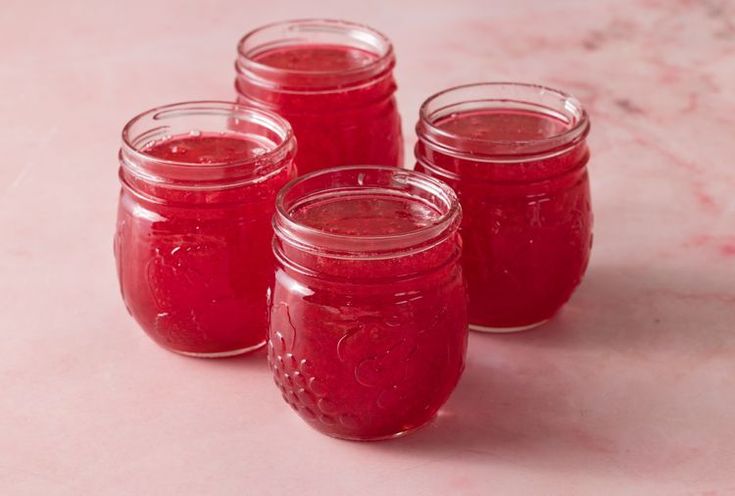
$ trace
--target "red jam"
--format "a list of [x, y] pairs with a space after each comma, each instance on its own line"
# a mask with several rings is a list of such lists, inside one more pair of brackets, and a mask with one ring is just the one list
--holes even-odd
[[[273, 282], [274, 262], [271, 250], [272, 229], [270, 224], [277, 192], [293, 175], [293, 139], [284, 120], [276, 117], [237, 109], [232, 104], [178, 104], [158, 113], [169, 113], [172, 120], [196, 119], [183, 113], [176, 114], [178, 107], [221, 115], [221, 127], [210, 122], [187, 121], [179, 125], [181, 132], [189, 123], [192, 131], [149, 138], [151, 123], [145, 113], [129, 124], [121, 157], [121, 189], [115, 249], [122, 295], [129, 311], [147, 333], [163, 347], [180, 353], [198, 356], [226, 356], [250, 351], [264, 344], [267, 330], [267, 302]], [[256, 118], [269, 120], [275, 131], [251, 122], [246, 130], [233, 129]], [[218, 127], [213, 131], [199, 131], [206, 125]]]
[[259, 140], [253, 137], [242, 137], [234, 135], [218, 134], [205, 134], [197, 133], [193, 135], [176, 136], [152, 142], [141, 150], [145, 154], [162, 160], [180, 162], [190, 164], [223, 164], [252, 159], [272, 148], [273, 144], [265, 140]]
[[417, 129], [419, 141], [416, 147], [417, 169], [442, 179], [456, 190], [463, 209], [463, 261], [470, 299], [469, 318], [472, 329], [506, 331], [532, 327], [550, 319], [570, 297], [582, 278], [588, 263], [592, 238], [592, 221], [589, 184], [586, 166], [590, 155], [585, 141], [589, 126], [586, 114], [574, 99], [555, 91], [528, 85], [481, 84], [461, 87], [438, 94], [425, 102]]
[[294, 21], [263, 27], [248, 34], [240, 42], [236, 88], [240, 102], [274, 111], [289, 121], [299, 142], [297, 161], [299, 174], [327, 167], [356, 164], [370, 164], [400, 166], [403, 161], [403, 144], [399, 116], [394, 95], [396, 87], [392, 72], [395, 61], [390, 42], [382, 35], [366, 27], [337, 21]]
[[457, 231], [460, 215], [455, 195], [447, 186], [415, 172], [382, 167], [354, 167], [328, 170], [292, 183], [279, 195], [275, 226], [274, 250], [278, 260], [272, 307], [268, 356], [275, 380], [286, 402], [313, 427], [335, 437], [362, 440], [390, 438], [409, 432], [427, 423], [451, 394], [463, 369], [467, 335], [466, 296], [459, 260], [460, 240]]
[[254, 61], [268, 66], [275, 69], [281, 69], [285, 71], [330, 72], [339, 72], [362, 68], [372, 63], [378, 58], [377, 54], [362, 49], [336, 45], [324, 45], [311, 44], [307, 45], [299, 45], [283, 49], [276, 49], [268, 50], [254, 57]]

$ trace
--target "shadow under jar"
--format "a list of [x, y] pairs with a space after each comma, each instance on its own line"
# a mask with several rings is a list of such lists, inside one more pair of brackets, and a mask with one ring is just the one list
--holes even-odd
[[229, 356], [247, 352], [264, 346], [267, 332], [267, 302], [273, 283], [274, 261], [271, 249], [272, 230], [271, 223], [277, 191], [294, 176], [295, 141], [288, 123], [277, 115], [224, 102], [188, 102], [156, 108], [134, 117], [123, 129], [119, 173], [121, 184], [114, 249], [121, 291], [128, 310], [146, 332], [162, 347], [182, 354], [206, 357]]
[[240, 40], [238, 47], [236, 90], [240, 102], [274, 111], [289, 121], [300, 145], [296, 161], [299, 174], [333, 166], [364, 164], [399, 166], [403, 165], [403, 144], [400, 120], [394, 95], [396, 86], [393, 76], [395, 58], [392, 46], [387, 37], [366, 26], [337, 20], [296, 20], [267, 25], [250, 32]]
[[478, 331], [507, 332], [528, 329], [542, 324], [552, 317], [570, 297], [582, 278], [588, 264], [592, 240], [592, 217], [587, 169], [589, 154], [586, 139], [590, 127], [588, 115], [576, 99], [559, 91], [535, 85], [512, 83], [481, 83], [452, 88], [432, 96], [422, 105], [417, 126], [416, 169], [445, 181], [457, 191], [464, 214], [460, 230], [463, 238], [463, 264], [468, 285], [470, 328]]
[[461, 214], [455, 194], [444, 184], [420, 173], [390, 167], [364, 166], [321, 170], [290, 183], [279, 193], [274, 221], [275, 235], [273, 245], [277, 260], [276, 279], [271, 312], [268, 358], [275, 380], [286, 402], [311, 426], [331, 436], [355, 440], [376, 440], [399, 436], [426, 424], [450, 395], [463, 371], [467, 337], [466, 292], [459, 259], [461, 246], [458, 230]]

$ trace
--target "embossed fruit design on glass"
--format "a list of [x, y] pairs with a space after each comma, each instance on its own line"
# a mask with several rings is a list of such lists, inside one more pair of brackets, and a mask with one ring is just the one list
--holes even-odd
[[354, 440], [371, 440], [395, 437], [427, 424], [450, 395], [463, 371], [467, 337], [466, 292], [459, 260], [461, 248], [458, 230], [461, 214], [454, 192], [446, 185], [423, 174], [389, 167], [357, 166], [316, 171], [290, 183], [279, 193], [274, 221], [274, 250], [277, 262], [268, 347], [268, 361], [285, 401], [309, 424], [327, 435]]
[[592, 218], [589, 183], [586, 165], [590, 156], [586, 142], [590, 126], [587, 114], [576, 99], [562, 92], [536, 85], [508, 83], [482, 83], [452, 88], [430, 97], [422, 106], [417, 126], [416, 169], [443, 180], [456, 190], [465, 214], [460, 230], [464, 241], [463, 260], [469, 293], [469, 319], [471, 328], [479, 331], [506, 332], [531, 328], [549, 320], [570, 297], [582, 278], [588, 264], [592, 239]]
[[295, 175], [293, 161], [295, 141], [288, 123], [277, 115], [224, 102], [191, 102], [171, 105], [150, 110], [132, 119], [123, 130], [119, 172], [121, 187], [114, 247], [121, 292], [128, 310], [148, 335], [164, 348], [187, 355], [211, 357], [233, 355], [253, 350], [265, 344], [267, 329], [267, 301], [273, 284], [274, 262], [271, 248], [272, 232], [271, 223], [277, 191]]
[[245, 35], [238, 44], [236, 88], [239, 102], [271, 110], [286, 118], [292, 126], [299, 143], [297, 162], [300, 175], [318, 169], [341, 165], [364, 164], [399, 166], [403, 165], [403, 144], [400, 119], [394, 94], [396, 89], [393, 73], [395, 58], [391, 43], [387, 37], [366, 26], [342, 21], [314, 19], [282, 22], [264, 26]]

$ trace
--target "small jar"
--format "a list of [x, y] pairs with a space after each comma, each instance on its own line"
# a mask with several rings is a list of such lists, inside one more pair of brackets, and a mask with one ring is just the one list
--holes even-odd
[[403, 143], [400, 120], [394, 95], [396, 86], [393, 76], [395, 60], [392, 44], [386, 36], [366, 26], [342, 21], [317, 19], [288, 21], [263, 26], [245, 35], [238, 44], [236, 91], [240, 102], [274, 111], [288, 120], [292, 126], [299, 143], [297, 161], [299, 174], [327, 167], [355, 164], [403, 165]]
[[267, 304], [273, 282], [274, 260], [271, 250], [271, 222], [277, 192], [294, 174], [295, 139], [287, 122], [275, 114], [224, 102], [188, 102], [159, 107], [136, 116], [123, 128], [119, 175], [121, 184], [114, 249], [121, 292], [129, 312], [146, 332], [162, 347], [186, 355], [208, 357], [228, 356], [247, 352], [264, 346], [267, 332]]
[[420, 173], [389, 167], [363, 166], [320, 170], [291, 182], [279, 193], [274, 221], [274, 250], [277, 260], [267, 357], [276, 382], [286, 402], [315, 429], [335, 437], [357, 440], [372, 440], [398, 437], [427, 423], [451, 394], [463, 370], [467, 336], [466, 293], [459, 261], [461, 245], [458, 229], [461, 213], [454, 193], [443, 183]]
[[511, 83], [481, 83], [452, 88], [432, 96], [422, 105], [417, 126], [416, 169], [443, 180], [456, 190], [464, 211], [461, 231], [464, 243], [463, 262], [468, 283], [470, 327], [475, 330], [505, 332], [532, 328], [549, 320], [570, 297], [582, 278], [588, 264], [592, 240], [592, 217], [588, 176], [586, 166], [590, 156], [586, 141], [590, 126], [588, 115], [576, 99], [562, 92], [536, 85]]

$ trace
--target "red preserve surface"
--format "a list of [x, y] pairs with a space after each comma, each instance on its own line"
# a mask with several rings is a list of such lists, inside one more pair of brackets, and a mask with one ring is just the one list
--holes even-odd
[[377, 55], [369, 51], [336, 45], [305, 45], [301, 46], [293, 46], [283, 49], [277, 49], [266, 51], [255, 58], [256, 62], [275, 68], [290, 70], [313, 72], [325, 72], [344, 71], [362, 68], [368, 65], [377, 59]]
[[[457, 136], [455, 150], [461, 156], [452, 156], [445, 151], [428, 148], [424, 142], [417, 144], [417, 169], [445, 180], [457, 193], [464, 212], [461, 230], [463, 241], [463, 261], [470, 299], [469, 315], [471, 325], [493, 328], [524, 327], [551, 318], [569, 298], [580, 281], [587, 267], [592, 239], [590, 194], [586, 166], [589, 154], [584, 139], [551, 157], [529, 159], [522, 154], [530, 143], [559, 135], [569, 129], [569, 124], [550, 115], [531, 111], [495, 109], [454, 113], [432, 124], [437, 128]], [[509, 142], [518, 142], [514, 155], [501, 157], [509, 161], [476, 161], [467, 155], [477, 151], [478, 142], [472, 139], [498, 142], [507, 148]]]
[[[124, 183], [128, 184], [121, 192], [115, 248], [122, 294], [128, 309], [147, 333], [162, 346], [177, 352], [209, 355], [231, 353], [264, 344], [267, 328], [267, 295], [273, 279], [273, 256], [270, 248], [272, 233], [270, 225], [276, 192], [293, 175], [291, 167], [287, 167], [264, 181], [224, 189], [216, 188], [207, 190], [173, 189], [168, 186], [151, 184], [123, 174]], [[147, 156], [184, 163], [210, 165], [214, 168], [250, 159], [274, 148], [274, 144], [263, 138], [234, 135], [198, 134], [177, 136], [151, 144], [142, 150]]]
[[[275, 380], [285, 399], [310, 425], [327, 434], [342, 438], [367, 440], [396, 436], [421, 426], [431, 419], [453, 390], [463, 369], [467, 335], [466, 296], [458, 261], [459, 240], [456, 231], [437, 245], [419, 253], [390, 258], [335, 259], [318, 252], [306, 254], [280, 244], [284, 251], [276, 275], [269, 346], [269, 359]], [[315, 198], [294, 208], [290, 216], [300, 224], [335, 234], [355, 236], [399, 235], [416, 231], [436, 222], [441, 215], [432, 205], [406, 196], [372, 194], [342, 195], [329, 198]]]
[[412, 201], [397, 196], [373, 194], [367, 197], [363, 195], [348, 196], [344, 195], [323, 199], [300, 206], [291, 213], [293, 219], [299, 223], [319, 230], [335, 234], [361, 236], [402, 234], [412, 232], [431, 225], [439, 219], [440, 215], [436, 209], [421, 201]]
[[[241, 75], [237, 81], [238, 99], [241, 103], [258, 106], [274, 111], [290, 122], [299, 145], [296, 161], [300, 175], [319, 169], [341, 165], [366, 164], [400, 166], [403, 160], [403, 144], [397, 104], [393, 96], [396, 87], [392, 74], [392, 66], [378, 74], [368, 75], [361, 81], [344, 84], [343, 79], [346, 72], [363, 69], [379, 59], [375, 53], [352, 47], [337, 45], [307, 44], [267, 50], [253, 56], [253, 61], [279, 71], [269, 73], [271, 84], [263, 86]], [[315, 75], [321, 79], [317, 88], [313, 83]]]
[[223, 134], [203, 135], [197, 133], [193, 135], [175, 137], [154, 143], [143, 150], [146, 154], [160, 159], [191, 164], [203, 164], [207, 165], [228, 164], [239, 161], [247, 160], [267, 152], [272, 145], [262, 138], [251, 137], [247, 138]]

